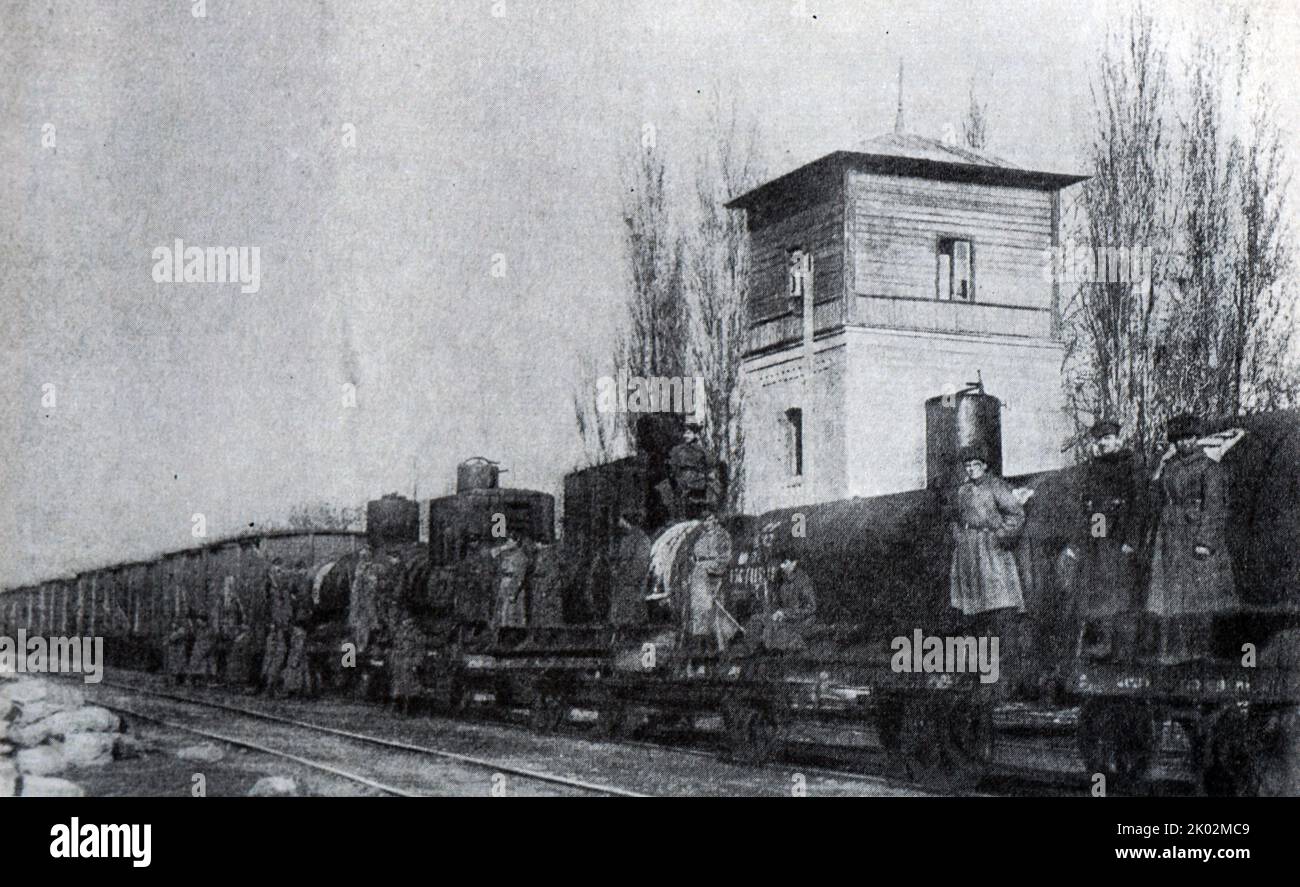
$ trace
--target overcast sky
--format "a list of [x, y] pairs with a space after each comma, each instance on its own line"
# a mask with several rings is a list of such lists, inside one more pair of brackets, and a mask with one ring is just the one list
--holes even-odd
[[[479, 454], [505, 461], [510, 484], [557, 491], [561, 475], [581, 459], [570, 407], [578, 352], [606, 353], [625, 287], [618, 214], [621, 163], [650, 122], [675, 169], [701, 149], [702, 120], [715, 83], [759, 122], [769, 167], [775, 174], [892, 129], [901, 59], [908, 130], [937, 138], [961, 121], [971, 77], [990, 104], [990, 151], [1026, 166], [1082, 173], [1079, 148], [1088, 114], [1088, 67], [1124, 4], [1064, 2], [841, 2], [796, 0], [615, 2], [206, 0], [206, 17], [195, 18], [191, 0], [54, 1], [0, 4], [0, 392], [0, 584], [26, 581], [189, 544], [193, 513], [204, 514], [209, 538], [227, 535], [317, 499], [351, 506], [389, 490], [434, 495], [450, 489], [457, 460]], [[188, 245], [259, 247], [261, 291], [244, 295], [237, 284], [155, 284], [153, 250], [179, 238]], [[1291, 1], [1261, 4], [1264, 71], [1278, 87], [1285, 127], [1297, 132], [1298, 7]], [[1152, 6], [1173, 34], [1221, 14], [1217, 5], [1169, 0]], [[357, 408], [343, 406], [342, 385], [356, 384]], [[504, 256], [505, 276], [492, 277], [493, 254]]]

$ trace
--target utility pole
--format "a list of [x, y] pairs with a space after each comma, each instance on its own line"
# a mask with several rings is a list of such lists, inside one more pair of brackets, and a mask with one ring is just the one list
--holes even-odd
[[802, 472], [806, 484], [811, 484], [812, 470], [810, 427], [812, 412], [811, 408], [812, 382], [815, 369], [815, 348], [814, 335], [815, 311], [814, 282], [814, 263], [812, 251], [802, 249], [793, 252], [791, 259], [791, 302], [797, 296], [800, 300], [802, 323], [803, 362], [804, 368], [801, 381], [802, 397], [801, 426], [799, 430], [801, 437]]

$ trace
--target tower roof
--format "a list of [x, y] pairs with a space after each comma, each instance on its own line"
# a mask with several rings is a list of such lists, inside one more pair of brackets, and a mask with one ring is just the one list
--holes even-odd
[[873, 173], [1025, 188], [1037, 190], [1058, 190], [1085, 180], [1087, 176], [1024, 169], [987, 153], [909, 133], [888, 133], [865, 141], [855, 150], [834, 152], [776, 178], [732, 199], [725, 205], [729, 208], [747, 208], [768, 195], [833, 172], [849, 168]]
[[1009, 169], [1020, 169], [1016, 165], [981, 151], [909, 133], [886, 133], [865, 141], [852, 153], [985, 166]]

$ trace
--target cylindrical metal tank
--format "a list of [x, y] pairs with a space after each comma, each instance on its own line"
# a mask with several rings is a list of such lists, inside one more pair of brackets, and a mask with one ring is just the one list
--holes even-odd
[[418, 542], [420, 518], [418, 503], [392, 492], [377, 500], [372, 500], [367, 504], [366, 521], [367, 539], [372, 548], [377, 548], [400, 544]]
[[994, 473], [1002, 475], [1001, 403], [999, 399], [984, 392], [981, 384], [962, 391], [931, 398], [926, 401], [926, 452], [927, 486], [932, 489], [947, 489], [960, 483], [962, 475], [957, 459], [961, 448], [967, 446], [984, 446], [989, 456], [989, 468]]
[[457, 468], [457, 493], [480, 489], [494, 489], [498, 487], [500, 469], [497, 463], [482, 457], [473, 457], [460, 463]]
[[921, 626], [928, 630], [940, 627], [949, 610], [947, 579], [949, 556], [940, 497], [935, 491], [919, 490], [871, 498], [858, 498], [777, 510], [758, 516], [751, 532], [738, 540], [728, 579], [727, 604], [741, 618], [759, 610], [778, 565], [787, 558], [797, 560], [813, 584], [818, 598], [816, 622], [860, 631], [863, 639], [889, 638]]
[[475, 543], [494, 542], [510, 537], [544, 543], [554, 542], [554, 497], [537, 491], [507, 488], [478, 490], [429, 500], [429, 553], [434, 563], [441, 565], [461, 560]]

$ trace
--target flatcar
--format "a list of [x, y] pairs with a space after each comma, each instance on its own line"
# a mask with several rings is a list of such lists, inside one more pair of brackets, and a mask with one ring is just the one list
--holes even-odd
[[1189, 739], [1194, 765], [1208, 794], [1300, 794], [1300, 725], [1296, 719], [1300, 694], [1300, 471], [1300, 412], [1282, 412], [1221, 419], [1205, 430], [1228, 443], [1219, 460], [1228, 478], [1227, 543], [1231, 556], [1235, 600], [1230, 607], [1206, 615], [1187, 655], [1174, 663], [1160, 657], [1161, 640], [1174, 626], [1148, 610], [1146, 588], [1124, 608], [1086, 612], [1072, 688], [1082, 702], [1077, 736], [1087, 769], [1131, 787], [1144, 781], [1160, 743], [1160, 725], [1172, 720]]

